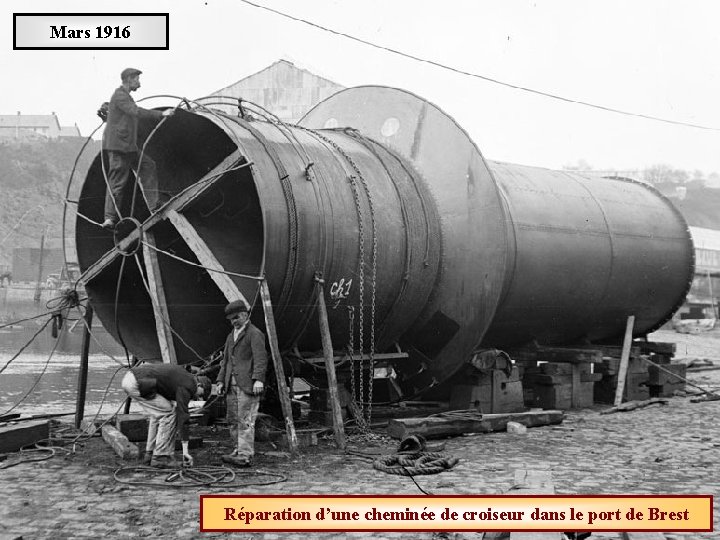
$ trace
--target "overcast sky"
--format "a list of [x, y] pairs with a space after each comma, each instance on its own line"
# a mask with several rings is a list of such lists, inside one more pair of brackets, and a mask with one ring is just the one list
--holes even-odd
[[[468, 131], [488, 159], [557, 168], [584, 159], [595, 168], [640, 169], [659, 162], [690, 170], [720, 171], [720, 131], [702, 130], [625, 116], [529, 94], [391, 54], [275, 15], [235, 0], [111, 1], [3, 0], [0, 64], [3, 68], [0, 113], [46, 114], [55, 111], [63, 124], [77, 123], [84, 136], [97, 126], [95, 111], [119, 83], [119, 72], [128, 65], [144, 70], [136, 99], [161, 93], [197, 98], [220, 89], [282, 58], [345, 86], [377, 84], [401, 87], [427, 98], [452, 115]], [[378, 44], [470, 72], [573, 99], [627, 111], [720, 128], [720, 1], [452, 0], [254, 0], [261, 4]], [[170, 12], [170, 51], [12, 51], [12, 12], [58, 12], [61, 5], [64, 12]]]

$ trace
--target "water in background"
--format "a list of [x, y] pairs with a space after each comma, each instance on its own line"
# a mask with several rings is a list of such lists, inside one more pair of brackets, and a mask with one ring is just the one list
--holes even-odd
[[[40, 414], [74, 412], [76, 405], [77, 387], [80, 359], [78, 354], [54, 354], [48, 363], [49, 353], [23, 353], [8, 366], [0, 375], [0, 415], [5, 413], [27, 395], [19, 406], [13, 409], [12, 413]], [[89, 357], [89, 363], [85, 409], [85, 417], [96, 414], [100, 407], [104, 397], [101, 414], [114, 414], [125, 398], [125, 394], [119, 384], [126, 370], [117, 371], [120, 365], [105, 355], [96, 354]], [[0, 352], [0, 369], [13, 357], [13, 353]], [[125, 357], [115, 357], [120, 361]]]

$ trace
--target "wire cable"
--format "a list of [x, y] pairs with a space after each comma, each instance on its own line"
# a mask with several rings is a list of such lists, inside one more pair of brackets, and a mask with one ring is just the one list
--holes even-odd
[[699, 129], [720, 132], [720, 127], [716, 127], [669, 119], [656, 116], [632, 112], [565, 97], [552, 93], [510, 83], [484, 75], [463, 70], [432, 60], [427, 59], [392, 48], [383, 46], [355, 36], [326, 27], [308, 20], [293, 16], [284, 12], [246, 0], [239, 0], [247, 5], [273, 13], [287, 19], [302, 23], [320, 30], [381, 50], [406, 58], [431, 65], [458, 74], [471, 77], [516, 90], [568, 103], [584, 106], [617, 114]]
[[19, 350], [1, 369], [0, 367], [0, 373], [2, 373], [13, 361], [19, 357], [19, 356], [34, 340], [48, 325], [52, 320], [52, 318], [49, 318], [35, 333]]

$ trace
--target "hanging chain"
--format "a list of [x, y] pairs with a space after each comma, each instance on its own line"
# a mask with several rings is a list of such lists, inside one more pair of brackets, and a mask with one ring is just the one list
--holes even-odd
[[[368, 427], [371, 421], [374, 371], [376, 291], [377, 287], [377, 230], [374, 203], [369, 186], [360, 169], [349, 154], [335, 142], [314, 130], [304, 128], [331, 146], [343, 157], [356, 173], [357, 177], [350, 175], [348, 179], [350, 183], [359, 219], [359, 249], [360, 253], [359, 268], [359, 341], [360, 366], [359, 403], [364, 416], [363, 421]], [[368, 201], [372, 230], [372, 263], [370, 325], [370, 342], [367, 369], [368, 373], [368, 402], [364, 401], [363, 367], [364, 341], [364, 293], [365, 277], [364, 273], [365, 257], [365, 235], [361, 204], [357, 182], [358, 178], [362, 184]], [[353, 137], [360, 137], [356, 132], [346, 131], [347, 134]], [[367, 410], [365, 413], [365, 405], [367, 405]]]

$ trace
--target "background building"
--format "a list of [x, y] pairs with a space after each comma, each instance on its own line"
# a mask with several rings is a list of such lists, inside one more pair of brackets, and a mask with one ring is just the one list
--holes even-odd
[[42, 139], [55, 139], [63, 137], [80, 137], [81, 135], [77, 125], [71, 126], [61, 126], [58, 117], [54, 112], [49, 115], [23, 115], [19, 111], [14, 115], [0, 115], [0, 141], [8, 141]]
[[[286, 60], [279, 60], [261, 71], [240, 80], [211, 94], [215, 96], [228, 96], [234, 98], [240, 98], [258, 104], [272, 113], [285, 123], [297, 123], [303, 115], [315, 105], [345, 87], [303, 69], [298, 68]], [[213, 108], [219, 108], [230, 114], [238, 114], [237, 103], [229, 105], [219, 105], [213, 104]]]

